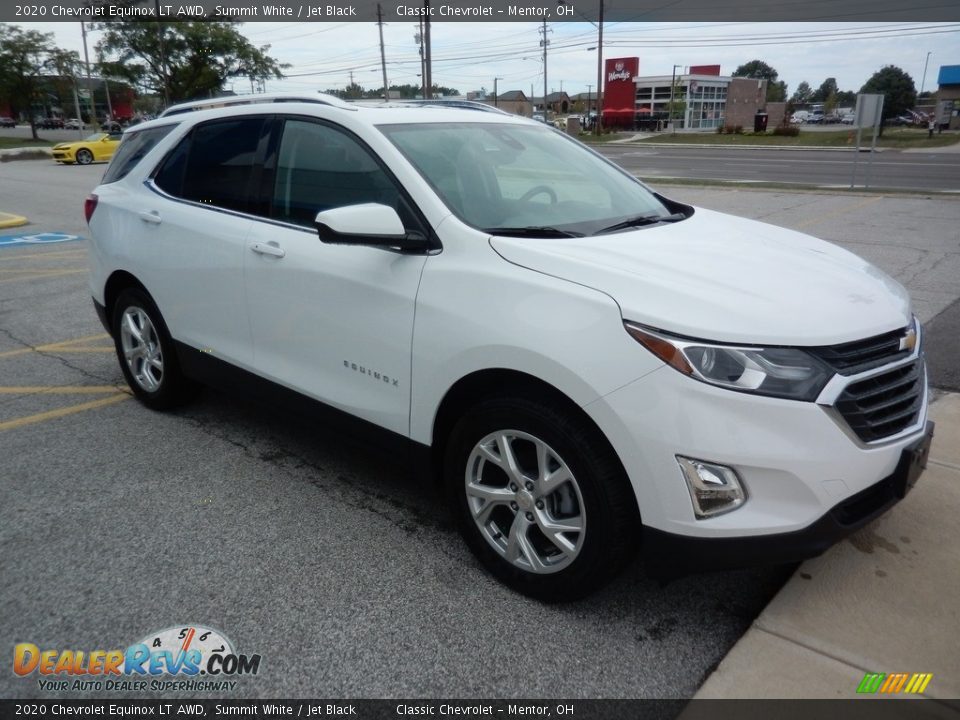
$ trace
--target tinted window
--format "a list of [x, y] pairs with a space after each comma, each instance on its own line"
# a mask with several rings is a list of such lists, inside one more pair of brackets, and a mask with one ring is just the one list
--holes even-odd
[[120, 180], [127, 175], [148, 152], [177, 125], [171, 124], [159, 127], [127, 133], [122, 139], [120, 134], [110, 134], [111, 139], [122, 140], [101, 182], [105, 184]]
[[408, 228], [417, 226], [412, 214], [392, 180], [362, 145], [347, 134], [326, 125], [298, 120], [288, 120], [285, 124], [278, 154], [272, 204], [270, 217], [313, 228], [316, 213], [332, 208], [365, 203], [378, 203], [388, 205], [395, 208]]
[[264, 118], [241, 118], [204, 124], [194, 129], [167, 158], [155, 177], [156, 184], [171, 195], [198, 202], [232, 210], [247, 211], [259, 175], [255, 161], [268, 120]]

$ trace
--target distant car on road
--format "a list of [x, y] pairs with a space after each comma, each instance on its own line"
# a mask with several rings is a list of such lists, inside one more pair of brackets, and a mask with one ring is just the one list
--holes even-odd
[[76, 164], [86, 165], [96, 161], [109, 161], [112, 157], [121, 140], [122, 133], [94, 133], [81, 141], [68, 143], [62, 143], [53, 147], [52, 151], [54, 160], [59, 163], [66, 164]]
[[16, 122], [13, 118], [4, 116], [5, 117], [0, 117], [0, 127], [7, 128], [12, 128], [16, 127]]
[[49, 118], [38, 118], [35, 122], [36, 126], [42, 129], [60, 129], [64, 128], [64, 123], [63, 119], [59, 118], [47, 117]]
[[84, 129], [85, 126], [81, 120], [76, 118], [72, 118], [64, 122], [63, 127], [66, 129]]

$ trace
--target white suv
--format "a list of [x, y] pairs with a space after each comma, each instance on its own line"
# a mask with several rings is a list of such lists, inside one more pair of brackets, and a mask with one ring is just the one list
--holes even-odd
[[467, 543], [491, 572], [518, 590], [543, 599], [577, 598], [609, 579], [641, 544], [652, 574], [795, 560], [815, 555], [898, 502], [921, 473], [932, 432], [919, 327], [902, 286], [846, 250], [802, 234], [681, 204], [656, 193], [599, 155], [542, 123], [481, 109], [390, 104], [359, 106], [318, 95], [302, 99], [265, 97], [232, 107], [184, 106], [129, 130], [86, 210], [92, 238], [90, 286], [101, 320], [114, 337], [121, 368], [135, 394], [150, 408], [166, 409], [188, 399], [199, 380], [331, 416], [335, 423], [400, 446], [443, 484]]

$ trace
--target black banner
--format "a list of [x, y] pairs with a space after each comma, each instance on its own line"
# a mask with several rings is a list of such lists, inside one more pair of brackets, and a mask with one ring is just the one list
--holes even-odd
[[349, 718], [361, 720], [405, 720], [452, 718], [539, 718], [589, 720], [797, 720], [919, 720], [960, 715], [960, 701], [873, 699], [825, 700], [494, 700], [241, 700], [178, 699], [126, 700], [66, 699], [62, 700], [0, 700], [0, 718], [36, 719], [57, 718], [185, 718], [196, 717], [217, 720], [224, 718], [306, 718], [310, 720]]
[[[426, 14], [434, 22], [595, 22], [600, 18], [601, 0], [383, 0], [198, 0], [39, 0], [24, 2], [5, 0], [0, 5], [0, 22], [112, 21], [136, 19], [172, 22], [211, 19], [265, 22], [345, 22], [376, 22], [379, 4], [386, 22], [417, 22]], [[705, 0], [602, 0], [604, 22], [751, 21], [796, 21], [947, 22], [960, 21], [960, 4], [954, 0], [916, 5], [897, 0], [834, 0], [781, 3], [764, 0], [739, 0], [733, 3]]]

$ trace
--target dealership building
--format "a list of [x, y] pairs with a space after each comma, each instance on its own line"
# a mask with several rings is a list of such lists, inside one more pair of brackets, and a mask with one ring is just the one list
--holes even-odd
[[784, 103], [766, 103], [766, 80], [721, 76], [719, 65], [690, 66], [684, 74], [659, 76], [639, 76], [639, 58], [613, 58], [606, 60], [604, 80], [603, 121], [607, 127], [631, 127], [658, 129], [670, 121], [671, 87], [674, 108], [673, 119], [675, 127], [693, 130], [710, 130], [726, 126], [753, 128], [756, 113], [769, 114], [767, 124], [771, 128], [783, 120]]

